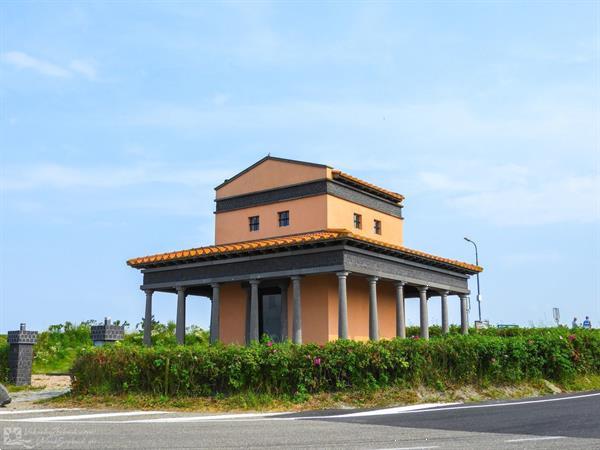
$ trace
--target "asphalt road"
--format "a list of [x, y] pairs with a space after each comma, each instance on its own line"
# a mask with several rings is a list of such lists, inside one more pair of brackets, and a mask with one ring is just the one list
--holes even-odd
[[374, 410], [344, 410], [309, 412], [297, 414], [236, 414], [216, 415], [154, 411], [105, 411], [50, 409], [21, 410], [0, 409], [1, 449], [24, 448], [104, 449], [109, 448], [167, 449], [224, 448], [319, 448], [424, 449], [553, 449], [600, 449], [600, 391], [573, 395], [561, 395], [516, 401], [436, 405], [422, 405]]

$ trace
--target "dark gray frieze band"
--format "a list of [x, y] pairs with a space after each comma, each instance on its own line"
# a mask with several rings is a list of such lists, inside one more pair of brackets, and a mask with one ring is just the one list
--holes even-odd
[[400, 261], [396, 262], [378, 257], [352, 252], [354, 251], [344, 251], [344, 266], [348, 271], [358, 273], [385, 278], [393, 278], [404, 281], [439, 288], [447, 287], [460, 292], [468, 292], [468, 279], [461, 274], [453, 275], [446, 271], [442, 272], [433, 268], [421, 267]]
[[[428, 285], [434, 288], [460, 292], [468, 292], [467, 279], [463, 274], [453, 275], [437, 267], [420, 267], [411, 261], [394, 261], [347, 250], [337, 248], [324, 248], [322, 252], [298, 254], [273, 254], [271, 258], [264, 258], [259, 261], [245, 258], [241, 260], [234, 258], [223, 264], [187, 267], [183, 266], [175, 266], [170, 270], [144, 272], [144, 287], [182, 285], [204, 279], [208, 283], [212, 281], [238, 281], [253, 278], [262, 279], [286, 274], [290, 276], [296, 274], [313, 274], [344, 270], [357, 274], [376, 276], [390, 280], [402, 280], [412, 284]], [[411, 288], [407, 287], [407, 296], [412, 296]]]
[[144, 285], [184, 282], [190, 280], [232, 278], [260, 273], [269, 273], [334, 266], [341, 266], [343, 262], [343, 253], [339, 251], [326, 252], [296, 255], [290, 254], [284, 256], [275, 253], [272, 258], [263, 259], [259, 262], [251, 260], [237, 261], [232, 258], [228, 264], [211, 265], [191, 267], [180, 266], [171, 270], [144, 273]]
[[232, 262], [238, 263], [247, 262], [258, 266], [265, 260], [291, 255], [299, 256], [305, 254], [320, 254], [337, 250], [349, 250], [355, 253], [362, 253], [383, 260], [387, 260], [396, 263], [400, 262], [404, 264], [468, 279], [468, 275], [476, 273], [471, 270], [444, 261], [432, 260], [422, 256], [385, 247], [372, 243], [346, 237], [340, 237], [330, 240], [302, 243], [292, 246], [283, 246], [220, 254], [203, 255], [186, 260], [180, 260], [161, 262], [151, 262], [141, 267], [142, 273], [151, 273], [217, 265], [224, 265], [229, 267]]
[[402, 219], [402, 206], [397, 203], [379, 197], [373, 194], [364, 192], [357, 188], [351, 187], [334, 180], [318, 180], [310, 182], [264, 191], [215, 200], [217, 213], [263, 205], [277, 202], [286, 201], [319, 195], [328, 194]]

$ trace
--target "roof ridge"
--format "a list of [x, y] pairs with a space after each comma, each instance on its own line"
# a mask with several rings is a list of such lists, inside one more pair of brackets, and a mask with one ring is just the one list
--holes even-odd
[[290, 163], [295, 164], [299, 164], [319, 167], [326, 168], [332, 168], [329, 166], [324, 164], [316, 163], [305, 161], [279, 157], [273, 156], [269, 153], [264, 157], [260, 159], [254, 163], [231, 177], [226, 179], [220, 184], [213, 189], [217, 190], [230, 183], [244, 174], [266, 161], [271, 160]]

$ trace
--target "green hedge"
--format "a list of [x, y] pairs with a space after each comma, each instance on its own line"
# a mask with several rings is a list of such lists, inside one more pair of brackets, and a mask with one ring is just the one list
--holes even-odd
[[377, 387], [400, 383], [409, 386], [424, 384], [436, 386], [478, 383], [503, 382], [509, 383], [543, 378], [555, 381], [566, 381], [578, 373], [600, 373], [600, 330], [590, 330], [542, 329], [525, 335], [502, 337], [482, 334], [466, 336], [452, 335], [425, 341], [417, 338], [384, 340], [373, 342], [335, 341], [322, 346], [311, 344], [304, 345], [261, 343], [246, 347], [231, 345], [142, 348], [118, 344], [114, 346], [85, 350], [74, 363], [72, 373], [74, 393], [112, 393], [139, 392], [165, 395], [202, 396], [248, 392], [296, 395], [300, 393]]

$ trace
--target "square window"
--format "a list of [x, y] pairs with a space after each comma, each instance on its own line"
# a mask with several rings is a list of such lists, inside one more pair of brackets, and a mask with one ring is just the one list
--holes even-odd
[[289, 226], [289, 211], [282, 211], [278, 213], [279, 227], [284, 227]]
[[375, 234], [381, 235], [382, 232], [381, 221], [376, 219], [374, 221], [374, 230]]
[[354, 227], [357, 229], [362, 229], [362, 217], [360, 214], [354, 213]]
[[259, 229], [259, 216], [252, 216], [250, 217], [249, 218], [249, 227], [250, 231], [258, 231]]

